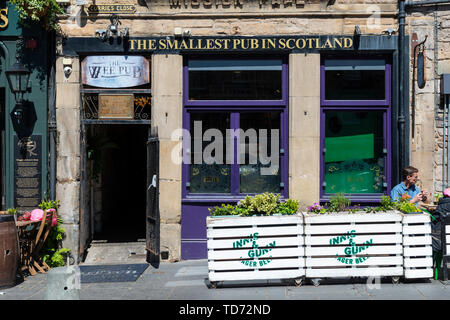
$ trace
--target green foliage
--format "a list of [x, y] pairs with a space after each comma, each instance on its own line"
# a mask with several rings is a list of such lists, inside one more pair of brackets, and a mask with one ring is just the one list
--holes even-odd
[[60, 30], [57, 21], [57, 15], [65, 13], [63, 10], [55, 0], [10, 0], [10, 2], [14, 4], [19, 14], [20, 19], [23, 21], [30, 19], [33, 21], [41, 22], [44, 28], [48, 30]]
[[342, 193], [337, 193], [337, 194], [331, 197], [330, 198], [330, 203], [327, 209], [327, 212], [342, 212], [347, 210], [351, 203], [350, 199], [346, 198], [344, 194]]
[[232, 215], [236, 215], [235, 206], [228, 204], [223, 204], [219, 207], [209, 208], [208, 211], [210, 212], [211, 216], [221, 216]]
[[266, 193], [256, 195], [253, 197], [247, 195], [238, 205], [241, 207], [246, 209], [253, 214], [268, 215], [272, 214], [277, 207], [280, 196], [280, 194], [275, 194], [266, 192]]
[[[62, 248], [62, 241], [65, 235], [65, 231], [60, 225], [62, 224], [62, 220], [57, 215], [57, 221], [56, 226], [51, 227], [49, 234], [42, 248], [41, 253], [41, 257], [43, 261], [47, 263], [51, 267], [57, 267], [64, 266], [66, 258], [70, 251], [70, 249], [66, 248]], [[39, 205], [40, 209], [44, 210], [52, 209], [57, 210], [61, 204], [59, 200], [54, 201], [54, 200], [47, 199], [42, 201]]]
[[60, 205], [60, 201], [58, 200], [54, 201], [56, 200], [45, 199], [44, 201], [43, 199], [39, 205], [39, 208], [43, 210], [53, 209], [57, 210], [58, 209]]
[[398, 202], [396, 202], [396, 209], [404, 213], [418, 212], [422, 212], [421, 211], [414, 203], [410, 203], [409, 200], [409, 198], [405, 198], [401, 197], [403, 198], [399, 198]]
[[296, 213], [298, 211], [299, 205], [298, 201], [292, 199], [288, 199], [284, 202], [279, 203], [276, 209], [275, 210], [276, 213], [280, 213], [284, 215], [292, 215]]
[[275, 213], [279, 213], [289, 215], [295, 214], [299, 208], [299, 204], [297, 200], [288, 199], [284, 202], [279, 202], [280, 194], [275, 194], [266, 192], [266, 193], [256, 195], [253, 197], [248, 195], [235, 206], [228, 204], [223, 204], [219, 207], [209, 208], [210, 216], [218, 216], [233, 215], [240, 216], [263, 215], [270, 215]]
[[18, 209], [16, 208], [8, 208], [7, 211], [7, 213], [13, 215], [18, 213]]

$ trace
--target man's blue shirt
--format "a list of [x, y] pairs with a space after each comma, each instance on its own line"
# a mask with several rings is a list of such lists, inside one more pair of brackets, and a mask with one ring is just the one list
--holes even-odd
[[391, 194], [390, 195], [393, 200], [396, 201], [404, 194], [406, 194], [411, 197], [409, 198], [411, 199], [415, 196], [420, 193], [420, 189], [415, 185], [411, 185], [408, 189], [406, 186], [403, 181], [401, 183], [397, 185], [391, 190]]

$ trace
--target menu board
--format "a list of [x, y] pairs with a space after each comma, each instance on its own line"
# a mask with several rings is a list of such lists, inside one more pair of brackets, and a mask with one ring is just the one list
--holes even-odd
[[21, 139], [19, 139], [15, 134], [14, 139], [14, 207], [21, 211], [30, 211], [37, 208], [41, 201], [42, 197], [42, 171], [41, 167], [42, 155], [42, 139], [41, 135], [34, 135]]

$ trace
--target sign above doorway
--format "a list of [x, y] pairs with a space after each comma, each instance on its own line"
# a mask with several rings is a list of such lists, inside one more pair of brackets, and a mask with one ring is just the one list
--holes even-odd
[[123, 88], [139, 86], [150, 82], [149, 65], [149, 61], [145, 58], [141, 56], [87, 56], [82, 63], [82, 84], [87, 85], [104, 88]]

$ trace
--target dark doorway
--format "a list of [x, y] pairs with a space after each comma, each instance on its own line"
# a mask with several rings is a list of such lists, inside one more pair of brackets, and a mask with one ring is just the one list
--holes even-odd
[[146, 186], [147, 182], [146, 165], [146, 144], [148, 136], [148, 126], [144, 125], [119, 124], [93, 125], [87, 138], [87, 153], [93, 176], [93, 191], [91, 195], [94, 202], [94, 240], [103, 240], [109, 242], [126, 242], [145, 241], [146, 221]]

